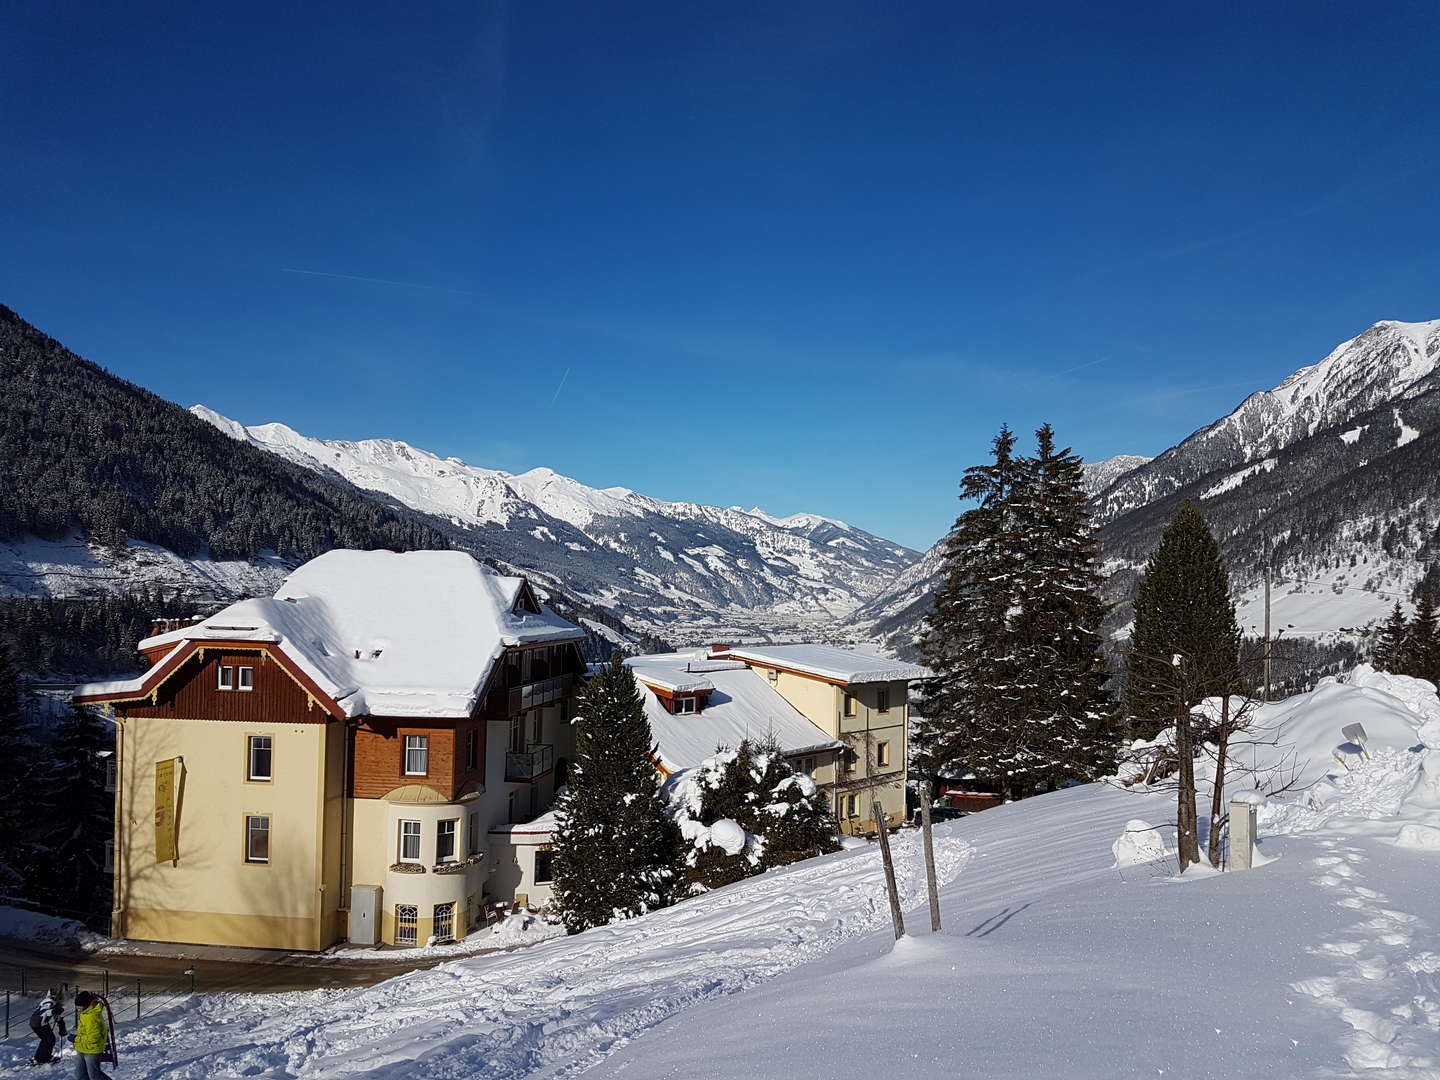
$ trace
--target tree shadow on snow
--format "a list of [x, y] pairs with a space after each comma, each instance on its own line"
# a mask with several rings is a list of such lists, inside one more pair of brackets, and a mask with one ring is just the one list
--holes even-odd
[[999, 929], [1014, 917], [1022, 911], [1032, 905], [1030, 901], [1017, 907], [1006, 907], [997, 913], [984, 920], [964, 935], [968, 937], [985, 937]]

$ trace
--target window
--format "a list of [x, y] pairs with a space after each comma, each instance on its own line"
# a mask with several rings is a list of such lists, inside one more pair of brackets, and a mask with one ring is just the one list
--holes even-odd
[[467, 770], [475, 770], [478, 766], [478, 730], [474, 727], [467, 729], [465, 737], [465, 760]]
[[437, 822], [436, 853], [436, 863], [454, 862], [456, 858], [457, 844], [458, 819], [447, 819]]
[[467, 854], [472, 856], [480, 854], [481, 845], [480, 816], [478, 811], [468, 814], [466, 830], [467, 844]]
[[878, 741], [876, 748], [876, 752], [877, 764], [882, 767], [888, 767], [891, 763], [891, 750], [889, 741]]
[[513, 753], [524, 752], [524, 729], [525, 719], [522, 715], [511, 720], [509, 735], [509, 750]]
[[768, 680], [773, 683], [778, 682], [779, 672], [777, 669], [766, 669], [766, 675]]
[[247, 756], [248, 762], [247, 779], [254, 782], [269, 782], [272, 778], [272, 736], [250, 736], [247, 740], [248, 751]]
[[890, 709], [890, 693], [888, 688], [881, 688], [877, 693], [877, 703], [876, 708], [879, 713], [887, 713]]
[[535, 856], [535, 880], [536, 884], [550, 883], [553, 879], [552, 868], [552, 852], [549, 845], [542, 845], [537, 848]]
[[110, 752], [104, 759], [105, 771], [104, 790], [108, 792], [114, 792], [117, 787], [118, 759], [114, 753]]
[[455, 906], [453, 902], [447, 902], [433, 906], [432, 935], [437, 944], [454, 940], [454, 922]]
[[543, 723], [543, 710], [537, 709], [532, 712], [531, 737], [531, 744], [539, 744], [542, 742]]
[[844, 716], [852, 718], [858, 715], [858, 701], [852, 695], [846, 694], [844, 697]]
[[228, 691], [234, 689], [234, 669], [233, 665], [222, 665], [218, 667], [217, 690]]
[[241, 666], [237, 668], [237, 689], [241, 691], [248, 691], [254, 689], [254, 668], [251, 666]]
[[399, 862], [421, 862], [421, 822], [417, 820], [400, 820], [399, 825]]
[[404, 739], [404, 775], [410, 775], [423, 776], [428, 774], [428, 736], [420, 735], [406, 735]]
[[845, 806], [845, 816], [851, 818], [859, 816], [859, 795], [855, 793], [851, 793], [844, 796]]
[[418, 924], [418, 907], [414, 905], [395, 905], [395, 945], [413, 946], [417, 944]]
[[693, 696], [683, 696], [674, 699], [674, 713], [679, 714], [690, 714], [696, 712], [697, 699]]
[[106, 840], [104, 847], [104, 863], [103, 870], [107, 873], [113, 873], [114, 869], [114, 844], [113, 840]]
[[853, 774], [857, 771], [858, 755], [852, 750], [848, 748], [842, 751], [844, 758], [844, 771], [848, 774]]
[[270, 859], [270, 817], [261, 815], [247, 815], [245, 819], [245, 830], [246, 836], [245, 861], [251, 863], [268, 863]]

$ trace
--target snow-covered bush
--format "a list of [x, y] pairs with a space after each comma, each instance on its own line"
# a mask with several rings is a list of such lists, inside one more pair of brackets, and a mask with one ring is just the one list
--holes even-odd
[[721, 750], [695, 768], [675, 775], [666, 788], [671, 813], [683, 836], [686, 877], [691, 893], [713, 889], [778, 866], [839, 849], [835, 828], [827, 803], [808, 774], [796, 773], [775, 747], [744, 742], [735, 750]]

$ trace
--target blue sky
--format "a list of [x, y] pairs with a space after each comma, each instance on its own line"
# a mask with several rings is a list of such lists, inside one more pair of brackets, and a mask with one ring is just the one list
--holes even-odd
[[924, 548], [954, 519], [956, 482], [1004, 421], [1025, 432], [1048, 420], [1085, 457], [1158, 452], [1381, 318], [1440, 318], [1440, 104], [1433, 48], [1440, 21], [1434, 4], [1124, 5], [937, 3], [673, 3], [64, 5], [20, 0], [0, 21], [0, 108], [8, 145], [0, 182], [0, 300], [89, 358], [184, 405], [199, 401], [248, 423], [280, 420], [318, 437], [388, 436], [513, 472], [543, 464], [598, 486], [621, 484], [661, 497], [822, 512]]

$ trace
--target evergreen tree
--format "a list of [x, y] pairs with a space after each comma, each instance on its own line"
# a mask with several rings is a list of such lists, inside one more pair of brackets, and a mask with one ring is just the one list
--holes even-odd
[[1414, 677], [1426, 679], [1440, 686], [1440, 620], [1437, 616], [1434, 594], [1427, 588], [1421, 594], [1401, 652], [1403, 673]]
[[106, 758], [115, 748], [109, 726], [91, 710], [75, 706], [57, 723], [51, 746], [50, 777], [46, 785], [45, 810], [40, 840], [44, 852], [34, 885], [35, 897], [50, 910], [81, 921], [97, 929], [105, 929], [111, 904], [112, 881], [104, 866], [105, 845], [113, 831], [113, 797], [105, 790]]
[[672, 904], [679, 889], [679, 831], [666, 813], [655, 762], [656, 747], [637, 683], [618, 652], [591, 679], [582, 696], [576, 720], [576, 755], [566, 788], [556, 805], [558, 823], [554, 838], [554, 892], [565, 928], [573, 933]]
[[1050, 785], [1068, 778], [1090, 779], [1113, 766], [1115, 743], [1114, 708], [1103, 688], [1109, 676], [1102, 655], [1101, 624], [1108, 610], [1100, 595], [1098, 532], [1091, 522], [1082, 461], [1068, 449], [1056, 449], [1053, 428], [1046, 423], [1036, 432], [1037, 456], [1024, 460], [1014, 499], [1017, 531], [1025, 538], [1025, 550], [1011, 622], [1028, 696], [1022, 721], [1048, 761]]
[[808, 775], [795, 772], [773, 741], [755, 744], [745, 739], [736, 750], [723, 750], [683, 775], [671, 787], [672, 810], [686, 842], [686, 879], [691, 893], [717, 888], [761, 872], [840, 849], [835, 824], [826, 801]]
[[28, 783], [28, 762], [33, 760], [34, 750], [27, 737], [24, 688], [7, 644], [0, 640], [0, 887], [11, 897], [21, 891], [31, 872], [33, 803]]
[[1409, 627], [1398, 600], [1391, 614], [1381, 628], [1377, 637], [1372, 653], [1371, 662], [1377, 669], [1390, 673], [1400, 673], [1406, 664], [1406, 649]]
[[1027, 693], [1008, 618], [1018, 596], [1024, 541], [1016, 528], [1012, 502], [1022, 465], [1013, 455], [1015, 438], [1004, 426], [993, 442], [991, 463], [966, 469], [959, 497], [977, 504], [960, 515], [946, 540], [942, 562], [943, 583], [926, 618], [920, 644], [923, 659], [935, 676], [923, 686], [922, 715], [927, 719], [915, 734], [917, 764], [929, 773], [972, 771], [994, 782], [1008, 798], [1049, 764], [1027, 743], [1022, 717]]
[[1134, 607], [1134, 623], [1127, 655], [1127, 709], [1139, 734], [1151, 736], [1175, 721], [1175, 658], [1180, 657], [1187, 671], [1183, 682], [1190, 707], [1206, 697], [1233, 692], [1238, 675], [1240, 631], [1229, 592], [1228, 575], [1217, 544], [1197, 506], [1187, 499], [1178, 509], [1150, 559], [1138, 587]]

